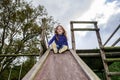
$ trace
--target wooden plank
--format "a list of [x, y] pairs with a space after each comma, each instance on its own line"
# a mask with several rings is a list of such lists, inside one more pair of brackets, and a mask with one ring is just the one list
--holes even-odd
[[70, 30], [73, 31], [95, 31], [100, 29], [98, 28], [99, 29], [92, 28], [74, 28]]
[[100, 80], [98, 76], [96, 76], [96, 74], [86, 65], [88, 64], [85, 64], [83, 60], [77, 55], [75, 51], [71, 50], [70, 50], [72, 54], [78, 63], [86, 74], [86, 76], [87, 74], [90, 79], [91, 80]]
[[120, 76], [120, 72], [108, 72], [107, 74], [110, 76]]
[[[77, 52], [78, 56], [83, 57], [100, 57], [100, 53], [78, 53]], [[116, 57], [120, 57], [120, 52], [109, 52], [105, 53], [106, 57], [111, 57], [112, 58]]]
[[13, 57], [26, 56], [40, 56], [40, 54], [0, 54], [0, 57]]
[[72, 49], [75, 50], [76, 50], [75, 40], [74, 31], [72, 31], [73, 27], [73, 23], [71, 21], [70, 23], [71, 29], [71, 33], [72, 45]]
[[100, 53], [78, 53], [77, 52], [78, 56], [83, 57], [96, 57], [100, 56]]
[[43, 64], [47, 58], [49, 54], [50, 50], [50, 48], [48, 48], [48, 49], [45, 53], [40, 59], [32, 68], [25, 76], [25, 78], [24, 76], [22, 80], [33, 80], [38, 71], [41, 69]]
[[76, 49], [76, 53], [100, 53], [100, 50], [98, 49]]
[[[100, 49], [76, 49], [76, 52], [79, 53], [100, 53]], [[117, 47], [103, 47], [103, 50], [106, 52], [111, 52], [109, 53], [116, 52], [120, 52], [120, 47], [118, 46], [119, 47], [115, 46]]]
[[70, 23], [76, 23], [87, 24], [96, 24], [98, 22], [96, 21], [70, 21]]
[[120, 58], [108, 58], [104, 60], [107, 62], [119, 62], [120, 60]]

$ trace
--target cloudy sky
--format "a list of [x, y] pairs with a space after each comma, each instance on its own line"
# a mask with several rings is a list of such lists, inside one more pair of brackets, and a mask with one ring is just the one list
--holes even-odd
[[[71, 38], [70, 25], [70, 21], [98, 21], [98, 25], [100, 29], [100, 32], [102, 39], [103, 44], [106, 40], [120, 23], [120, 0], [35, 0], [31, 2], [36, 6], [39, 5], [39, 4], [45, 6], [49, 15], [52, 16], [56, 20], [62, 25], [64, 26], [67, 31], [68, 39], [68, 41], [71, 49]], [[79, 49], [94, 48], [98, 47], [97, 41], [96, 37], [95, 32], [75, 32], [76, 46]], [[110, 46], [113, 42], [115, 40], [119, 38], [120, 36], [120, 28], [117, 33], [110, 41], [107, 45], [108, 46]], [[74, 27], [94, 27], [91, 25], [74, 25]], [[119, 47], [120, 45], [120, 41], [118, 45]]]

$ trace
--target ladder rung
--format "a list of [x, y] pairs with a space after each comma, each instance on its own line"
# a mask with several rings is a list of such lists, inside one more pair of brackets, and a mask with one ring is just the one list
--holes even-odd
[[100, 29], [98, 28], [75, 28], [70, 30], [77, 31], [96, 31]]
[[91, 57], [89, 56], [93, 57], [96, 56], [94, 57], [99, 56], [100, 56], [100, 53], [78, 53], [78, 56], [85, 57]]
[[110, 76], [120, 76], [120, 72], [107, 72], [107, 75]]
[[120, 58], [108, 58], [104, 60], [107, 62], [116, 62], [120, 61]]

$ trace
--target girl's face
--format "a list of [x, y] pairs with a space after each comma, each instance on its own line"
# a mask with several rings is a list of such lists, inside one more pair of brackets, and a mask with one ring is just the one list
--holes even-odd
[[59, 34], [63, 34], [63, 30], [62, 27], [59, 26], [57, 29], [57, 33]]

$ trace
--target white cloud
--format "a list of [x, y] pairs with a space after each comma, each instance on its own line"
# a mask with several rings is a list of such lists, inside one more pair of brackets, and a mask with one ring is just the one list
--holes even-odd
[[102, 1], [95, 0], [91, 7], [82, 17], [78, 18], [78, 20], [94, 20], [99, 21], [99, 24], [104, 24], [108, 21], [111, 16], [116, 14], [119, 13], [120, 13], [120, 9], [117, 5], [118, 3], [119, 2], [115, 1], [111, 3], [106, 3], [105, 5], [106, 0], [100, 0]]
[[92, 2], [93, 1], [95, 0], [88, 0], [90, 1], [86, 0], [82, 1], [84, 0], [51, 0], [53, 1], [47, 0], [41, 0], [40, 4], [44, 5], [47, 10], [49, 14], [50, 15], [51, 15], [62, 24], [64, 25], [69, 24], [68, 22], [73, 19], [73, 20], [79, 16], [77, 15], [82, 15], [84, 12], [88, 10]]
[[[108, 1], [110, 0], [99, 0], [101, 1], [95, 0], [51, 0], [38, 0], [40, 1], [34, 0], [33, 3], [33, 4], [37, 5], [40, 4], [44, 5], [47, 10], [49, 14], [50, 15], [52, 16], [62, 24], [66, 29], [68, 33], [68, 35], [70, 47], [71, 49], [71, 42], [70, 38], [71, 38], [70, 32], [70, 28], [69, 24], [70, 20], [88, 21], [89, 20], [98, 21], [98, 26], [99, 26], [101, 30], [100, 30], [102, 37], [103, 42], [105, 42], [105, 41], [118, 24], [120, 24], [120, 1], [118, 0], [114, 0], [110, 2]], [[76, 41], [78, 45], [77, 44], [77, 48], [85, 48], [96, 47], [96, 44], [93, 43], [96, 42], [95, 37], [95, 36], [92, 32], [92, 34], [84, 32], [81, 33], [76, 33]], [[115, 39], [120, 35], [116, 35], [114, 39], [110, 41], [116, 40]], [[90, 41], [87, 41], [88, 40]], [[86, 44], [88, 45], [85, 45]]]
[[[81, 17], [76, 20], [91, 20], [95, 21], [94, 20], [98, 21], [98, 24], [100, 28], [101, 29], [104, 31], [101, 31], [102, 37], [103, 42], [105, 42], [106, 39], [110, 36], [113, 31], [118, 25], [119, 23], [120, 25], [120, 15], [119, 17], [120, 13], [120, 6], [117, 5], [120, 5], [120, 2], [117, 1], [109, 2], [105, 4], [106, 0], [100, 0], [102, 1], [95, 0], [90, 9]], [[120, 35], [116, 35], [113, 39], [112, 41], [111, 39], [109, 46], [110, 45], [112, 44], [110, 43], [114, 43], [112, 42], [115, 41]], [[85, 42], [83, 41], [85, 40], [81, 41], [81, 43]], [[85, 43], [89, 45], [91, 43]], [[119, 33], [120, 29], [117, 34], [119, 34], [120, 32]], [[93, 41], [92, 39], [91, 42]], [[95, 38], [94, 36], [93, 38]], [[95, 45], [94, 43], [93, 45]]]

